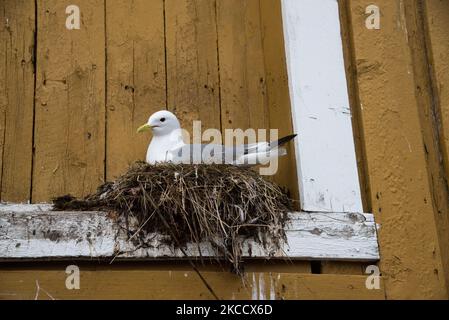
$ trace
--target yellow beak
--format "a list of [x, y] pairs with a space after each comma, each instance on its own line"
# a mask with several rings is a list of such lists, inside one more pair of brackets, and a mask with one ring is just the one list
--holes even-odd
[[145, 124], [141, 126], [137, 129], [137, 133], [140, 133], [151, 130], [151, 126], [149, 124]]

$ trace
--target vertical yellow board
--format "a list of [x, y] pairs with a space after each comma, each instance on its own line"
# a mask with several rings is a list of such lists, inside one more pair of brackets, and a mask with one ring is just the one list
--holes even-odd
[[426, 151], [423, 143], [422, 126], [416, 94], [416, 77], [409, 39], [409, 16], [414, 14], [407, 10], [403, 1], [382, 0], [375, 3], [381, 9], [380, 22], [380, 29], [368, 29], [365, 22], [369, 15], [365, 14], [366, 8], [373, 3], [367, 0], [353, 0], [348, 3], [353, 33], [353, 48], [357, 66], [357, 86], [360, 103], [361, 119], [363, 123], [371, 197], [372, 209], [380, 226], [379, 237], [381, 256], [380, 270], [385, 277], [386, 296], [391, 299], [447, 298], [447, 291], [440, 251], [426, 161]]
[[34, 71], [34, 45], [35, 19], [35, 1], [23, 0], [5, 0], [0, 2], [0, 40], [1, 44], [0, 55], [1, 63], [0, 82], [0, 139], [2, 151], [2, 160], [0, 160], [2, 176], [0, 178], [1, 200], [12, 202], [26, 202], [30, 199], [33, 131], [34, 83], [35, 78]]
[[[285, 52], [281, 6], [281, 2], [277, 0], [260, 0], [261, 27], [265, 70], [266, 74], [266, 84], [268, 108], [269, 128], [279, 130], [279, 138], [293, 133], [292, 120], [288, 81]], [[296, 162], [294, 144], [290, 142], [287, 146], [288, 155], [280, 158], [277, 173], [275, 177], [275, 182], [289, 190], [292, 198], [298, 200], [299, 196], [298, 185], [296, 170]], [[300, 133], [297, 139], [301, 139]]]
[[181, 122], [181, 126], [191, 132], [193, 120], [202, 120], [202, 130], [210, 128], [220, 129], [220, 113], [217, 38], [215, 1], [207, 0], [165, 0], [167, 67], [167, 78], [168, 108], [176, 114]]
[[136, 129], [148, 120], [149, 116], [153, 113], [166, 108], [166, 80], [164, 37], [164, 17], [163, 0], [137, 0], [133, 1], [106, 1], [107, 71], [107, 86], [106, 175], [108, 180], [113, 179], [125, 171], [130, 164], [137, 160], [144, 160], [146, 152], [150, 139], [150, 134], [137, 134]]
[[33, 177], [33, 189], [32, 198], [33, 202], [47, 201], [52, 197], [69, 193], [79, 197], [93, 191], [104, 180], [105, 110], [105, 90], [104, 85], [105, 71], [104, 0], [80, 0], [75, 2], [81, 11], [80, 30], [67, 30], [66, 25], [66, 7], [74, 2], [54, 0], [42, 0], [37, 2], [38, 24], [37, 73], [35, 119], [35, 155]]
[[246, 1], [236, 0], [217, 0], [217, 17], [220, 70], [222, 129], [235, 128], [245, 129], [250, 128], [256, 129], [269, 127], [268, 114], [268, 106], [266, 94], [266, 84], [261, 29], [259, 0], [250, 0]]
[[446, 175], [446, 180], [449, 175], [449, 88], [449, 1], [427, 0], [424, 3], [426, 7], [428, 36], [430, 41], [429, 56], [434, 78], [434, 83], [437, 102], [437, 108], [439, 108], [440, 134], [442, 141], [442, 148], [444, 156], [444, 163]]
[[339, 0], [339, 7], [341, 26], [341, 31], [345, 63], [346, 75], [352, 117], [352, 126], [355, 144], [357, 164], [358, 168], [360, 187], [363, 207], [365, 212], [370, 212], [371, 205], [370, 201], [369, 178], [367, 172], [367, 166], [366, 157], [363, 125], [360, 116], [359, 98], [358, 95], [357, 85], [356, 62], [353, 54], [354, 52], [351, 39], [352, 35], [352, 28], [350, 21], [349, 13], [347, 9], [350, 0]]
[[406, 3], [405, 8], [407, 15], [408, 34], [413, 60], [413, 65], [415, 76], [415, 94], [418, 104], [418, 109], [421, 120], [421, 129], [426, 155], [428, 178], [432, 197], [431, 198], [435, 214], [435, 224], [437, 228], [439, 244], [445, 279], [449, 290], [449, 197], [447, 185], [447, 170], [445, 170], [445, 153], [446, 147], [444, 139], [444, 130], [442, 126], [445, 122], [440, 107], [439, 103], [438, 82], [435, 69], [442, 67], [433, 65], [432, 47], [438, 51], [439, 45], [438, 41], [432, 46], [430, 39], [431, 35], [427, 31], [426, 21], [435, 21], [431, 11], [427, 12], [428, 16], [426, 18], [425, 1], [417, 0]]

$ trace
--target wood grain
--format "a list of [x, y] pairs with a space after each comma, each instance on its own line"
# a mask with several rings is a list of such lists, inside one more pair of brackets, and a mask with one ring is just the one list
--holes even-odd
[[[114, 257], [118, 259], [148, 259], [185, 258], [181, 251], [164, 244], [163, 237], [155, 234], [149, 235], [143, 248], [133, 242], [128, 241], [128, 234], [121, 229], [122, 221], [105, 212], [64, 212], [42, 211], [46, 208], [36, 207], [32, 212], [3, 205], [0, 209], [0, 220], [2, 227], [0, 231], [0, 259], [45, 259], [50, 258], [54, 260], [75, 258], [82, 259], [100, 258], [107, 259]], [[327, 260], [377, 261], [379, 256], [376, 233], [376, 228], [372, 215], [335, 213], [303, 213], [290, 213], [290, 221], [286, 228], [287, 241], [281, 250], [268, 246], [266, 250], [250, 238], [243, 246], [241, 255], [247, 258], [263, 258], [269, 256], [273, 258], [288, 258], [298, 260], [320, 259]], [[215, 257], [216, 253], [209, 243], [202, 243], [200, 253], [196, 244], [189, 244], [186, 249], [190, 257]], [[138, 230], [138, 222], [130, 221], [130, 229]]]
[[[4, 147], [5, 129], [5, 123], [6, 111], [8, 107], [8, 99], [6, 94], [7, 90], [7, 79], [6, 65], [0, 69], [0, 168], [3, 168], [3, 159], [4, 153], [3, 154]], [[5, 25], [0, 24], [0, 39], [2, 43], [6, 43], [8, 37], [7, 30]], [[0, 49], [0, 61], [6, 62], [7, 53], [6, 46], [5, 46]], [[1, 21], [5, 21], [4, 13], [5, 11], [4, 5], [7, 3], [2, 2], [2, 8], [0, 13]], [[0, 187], [2, 184], [2, 178], [3, 172], [0, 175]], [[1, 191], [0, 193], [0, 201], [1, 199]]]
[[81, 30], [67, 30], [66, 25], [65, 3], [55, 0], [40, 0], [38, 4], [38, 30], [37, 75], [35, 123], [35, 157], [33, 175], [33, 191], [32, 198], [34, 202], [49, 201], [52, 197], [69, 193], [79, 197], [94, 191], [104, 178], [105, 138], [105, 95], [104, 0], [81, 0], [76, 3], [81, 9]]
[[163, 0], [137, 0], [135, 1], [106, 1], [107, 76], [107, 110], [106, 157], [106, 176], [109, 181], [125, 172], [128, 166], [136, 160], [144, 160], [147, 148], [151, 137], [147, 134], [137, 134], [136, 129], [148, 120], [149, 116], [156, 111], [166, 109], [166, 80], [164, 37], [164, 15]]
[[[162, 271], [146, 266], [129, 268], [118, 265], [108, 266], [99, 265], [95, 266], [80, 266], [80, 290], [67, 290], [65, 283], [67, 276], [64, 265], [43, 268], [37, 265], [16, 269], [2, 269], [0, 273], [0, 281], [2, 288], [0, 295], [0, 299], [36, 299], [40, 300], [61, 299], [201, 299], [213, 299], [196, 274], [188, 268], [181, 270], [176, 267]], [[265, 272], [247, 272], [243, 280], [239, 277], [225, 271], [203, 271], [203, 275], [220, 299], [270, 300], [279, 299], [330, 299], [381, 300], [385, 299], [384, 285], [381, 277], [381, 286], [379, 290], [368, 290], [365, 286], [366, 276], [338, 275], [314, 275], [299, 273]], [[43, 290], [37, 291], [36, 281]]]
[[382, 0], [376, 3], [382, 9], [381, 30], [368, 30], [365, 26], [365, 8], [372, 3], [366, 0], [354, 0], [349, 3], [354, 45], [354, 56], [357, 62], [357, 83], [365, 141], [371, 201], [376, 220], [380, 224], [379, 239], [382, 255], [380, 267], [385, 278], [388, 299], [428, 299], [433, 298], [447, 299], [447, 291], [435, 218], [438, 213], [434, 211], [426, 150], [423, 140], [422, 124], [419, 111], [420, 105], [416, 95], [416, 79], [420, 76], [413, 67], [413, 58], [408, 35], [412, 35], [412, 26], [406, 16], [415, 14], [405, 9], [405, 3], [401, 1]]
[[34, 88], [34, 53], [35, 45], [34, 41], [35, 29], [35, 2], [24, 0], [6, 0], [0, 2], [0, 41], [2, 45], [0, 51], [0, 62], [2, 66], [0, 70], [0, 136], [0, 141], [2, 153], [0, 185], [1, 192], [0, 196], [2, 201], [21, 202], [26, 202], [30, 200], [32, 163]]
[[449, 36], [449, 2], [445, 1], [432, 0], [422, 1], [425, 7], [426, 29], [429, 42], [429, 62], [432, 68], [435, 93], [436, 104], [439, 120], [443, 156], [446, 175], [446, 180], [449, 175], [449, 86], [449, 42], [447, 40]]
[[356, 60], [354, 56], [354, 51], [352, 37], [353, 32], [351, 22], [349, 15], [349, 4], [350, 0], [338, 0], [340, 19], [341, 31], [346, 72], [346, 78], [348, 85], [348, 92], [352, 118], [352, 124], [355, 146], [359, 179], [360, 183], [361, 195], [363, 207], [365, 212], [371, 212], [372, 207], [370, 202], [369, 177], [367, 172], [366, 150], [363, 123], [360, 114], [361, 110], [358, 92], [357, 83]]
[[[280, 137], [286, 136], [294, 133], [291, 119], [291, 108], [288, 84], [288, 79], [286, 63], [281, 6], [281, 2], [277, 0], [260, 0], [260, 9], [262, 38], [264, 61], [266, 89], [268, 108], [269, 127], [272, 129], [277, 129]], [[287, 145], [287, 156], [279, 158], [278, 170], [273, 180], [280, 185], [288, 189], [292, 198], [299, 201], [299, 196], [294, 143], [292, 142]], [[301, 134], [296, 138], [301, 140]]]
[[221, 99], [222, 129], [231, 128], [239, 128], [244, 130], [249, 128], [258, 129], [268, 128], [268, 106], [266, 94], [266, 83], [260, 17], [259, 0], [242, 1], [238, 0], [217, 0], [217, 13], [218, 37], [221, 87], [220, 85]]
[[331, 261], [322, 261], [320, 271], [321, 274], [343, 274], [358, 275], [362, 275], [365, 273], [366, 267], [364, 264], [357, 262], [353, 262]]
[[169, 110], [175, 113], [181, 122], [181, 126], [192, 133], [192, 121], [201, 119], [203, 131], [209, 128], [220, 129], [220, 112], [218, 62], [216, 13], [215, 6], [215, 1], [207, 0], [165, 0], [166, 29], [167, 75], [168, 105]]
[[[432, 55], [433, 50], [438, 51], [440, 47], [438, 43], [432, 43], [430, 30], [426, 24], [426, 20], [433, 24], [437, 19], [433, 16], [426, 16], [424, 1], [416, 0], [405, 4], [406, 19], [408, 39], [412, 60], [413, 70], [415, 77], [415, 94], [418, 106], [418, 112], [420, 119], [422, 137], [426, 154], [427, 173], [434, 212], [438, 212], [435, 216], [438, 237], [445, 279], [449, 283], [449, 195], [447, 180], [447, 172], [445, 168], [445, 146], [443, 127], [445, 123], [444, 114], [445, 110], [444, 103], [439, 106], [439, 98], [437, 74], [434, 70]], [[430, 9], [429, 13], [436, 9], [443, 9], [438, 7]], [[438, 68], [444, 70], [444, 66], [439, 64]]]

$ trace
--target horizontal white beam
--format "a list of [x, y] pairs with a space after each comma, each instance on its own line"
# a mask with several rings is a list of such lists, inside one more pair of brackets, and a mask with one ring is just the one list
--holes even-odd
[[[126, 260], [149, 260], [180, 259], [184, 258], [181, 251], [162, 244], [160, 235], [149, 235], [145, 248], [140, 248], [136, 241], [130, 241], [116, 214], [103, 212], [61, 212], [49, 211], [49, 207], [44, 205], [39, 207], [34, 205], [22, 206], [0, 205], [0, 261], [21, 259], [30, 260], [49, 259], [53, 260], [76, 259], [82, 260], [96, 258]], [[374, 261], [379, 259], [379, 255], [376, 232], [376, 226], [372, 214], [326, 213], [301, 213], [291, 213], [287, 231], [287, 242], [282, 250], [268, 253], [273, 258], [286, 258], [304, 260], [314, 259], [332, 260]], [[253, 241], [247, 241], [244, 245], [243, 256], [247, 258], [267, 258], [267, 253]], [[215, 253], [209, 244], [203, 242], [201, 246], [201, 257], [214, 257]], [[189, 245], [187, 251], [190, 257], [200, 257], [197, 246]], [[137, 231], [137, 226], [131, 223], [131, 228]]]

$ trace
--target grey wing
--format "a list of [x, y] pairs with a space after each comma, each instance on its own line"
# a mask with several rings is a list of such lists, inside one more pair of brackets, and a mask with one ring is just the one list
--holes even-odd
[[192, 164], [205, 163], [228, 164], [232, 164], [246, 153], [245, 145], [232, 147], [216, 144], [187, 144], [172, 151], [173, 158], [173, 162], [177, 163]]
[[237, 164], [250, 164], [252, 165], [260, 163], [260, 160], [267, 159], [284, 155], [287, 151], [283, 148], [278, 148], [296, 137], [296, 135], [290, 135], [275, 141], [269, 142], [263, 142], [233, 146], [226, 146], [218, 144], [188, 144], [171, 151], [172, 155], [172, 161], [176, 163], [184, 163], [189, 164], [196, 163]]

